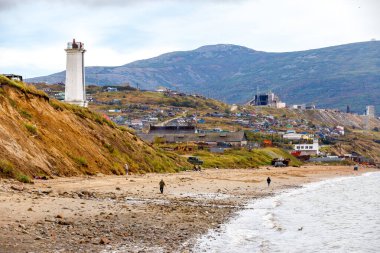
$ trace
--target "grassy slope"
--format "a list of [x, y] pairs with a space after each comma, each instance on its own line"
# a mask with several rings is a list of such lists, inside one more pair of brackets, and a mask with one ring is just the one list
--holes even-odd
[[[228, 105], [216, 100], [204, 98], [198, 98], [189, 96], [183, 97], [169, 97], [164, 95], [163, 93], [147, 91], [129, 91], [125, 92], [101, 92], [95, 95], [98, 101], [108, 101], [114, 99], [120, 99], [123, 104], [143, 104], [160, 107], [166, 106], [179, 107], [190, 108], [188, 109], [195, 108], [201, 110], [205, 110], [210, 108], [215, 110], [219, 109], [224, 109], [228, 108]], [[104, 106], [104, 109], [110, 107], [108, 106]], [[113, 105], [112, 108], [116, 108]]]
[[380, 132], [368, 131], [357, 130], [347, 133], [346, 141], [341, 141], [331, 147], [331, 151], [337, 154], [342, 154], [349, 153], [353, 152], [353, 151], [371, 158], [375, 160], [376, 163], [380, 163], [380, 144], [373, 141], [376, 140], [380, 141]]
[[21, 174], [32, 176], [38, 175], [61, 176], [67, 176], [83, 174], [92, 174], [100, 172], [106, 174], [123, 174], [123, 164], [128, 163], [132, 172], [140, 173], [149, 172], [174, 172], [189, 164], [176, 155], [165, 152], [150, 146], [143, 142], [127, 129], [116, 126], [99, 115], [87, 109], [62, 103], [55, 100], [49, 100], [45, 93], [36, 90], [30, 86], [26, 86], [22, 83], [11, 81], [0, 75], [0, 176], [15, 176]]

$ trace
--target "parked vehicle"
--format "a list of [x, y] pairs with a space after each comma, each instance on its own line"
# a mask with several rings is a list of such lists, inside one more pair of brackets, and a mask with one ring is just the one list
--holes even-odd
[[194, 165], [202, 165], [203, 163], [203, 161], [197, 157], [191, 156], [189, 157], [188, 157], [187, 161], [190, 163]]
[[[289, 166], [290, 160], [289, 158], [284, 159], [282, 158], [274, 158], [271, 163], [273, 165], [276, 167], [284, 167]], [[279, 166], [276, 166], [277, 161], [278, 162], [280, 163], [284, 165], [285, 166], [280, 166], [280, 165], [279, 163]]]
[[286, 167], [287, 165], [280, 161], [274, 163], [274, 167]]

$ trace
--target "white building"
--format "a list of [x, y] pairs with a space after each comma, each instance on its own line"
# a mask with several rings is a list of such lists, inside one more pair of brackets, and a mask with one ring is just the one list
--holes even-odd
[[298, 109], [305, 110], [306, 108], [306, 104], [302, 104], [298, 105], [292, 105], [291, 108], [294, 109]]
[[369, 116], [371, 118], [375, 118], [375, 107], [373, 105], [370, 105], [366, 106], [366, 116]]
[[75, 42], [74, 38], [72, 42], [68, 42], [67, 47], [65, 50], [67, 54], [66, 69], [65, 94], [65, 102], [72, 104], [78, 105], [86, 108], [88, 103], [86, 99], [85, 84], [84, 57], [85, 50], [84, 48], [84, 44], [80, 42]]
[[298, 144], [294, 145], [294, 150], [297, 151], [301, 151], [301, 155], [312, 155], [314, 154], [319, 155], [319, 146], [318, 139], [314, 139], [313, 142], [313, 144]]
[[335, 131], [336, 129], [336, 132], [340, 135], [344, 135], [345, 133], [344, 127], [342, 126], [336, 126]]
[[287, 133], [283, 135], [284, 140], [285, 139], [292, 140], [301, 140], [303, 136], [303, 134], [298, 134], [294, 132], [295, 133]]
[[285, 108], [286, 107], [286, 103], [284, 102], [277, 102], [276, 104], [276, 108]]

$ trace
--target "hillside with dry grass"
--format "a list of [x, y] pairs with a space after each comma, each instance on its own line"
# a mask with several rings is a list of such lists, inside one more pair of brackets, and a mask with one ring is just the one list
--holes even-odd
[[0, 75], [0, 176], [17, 178], [22, 181], [28, 181], [28, 177], [37, 176], [70, 176], [84, 174], [92, 175], [97, 173], [110, 174], [125, 174], [123, 167], [125, 163], [129, 164], [130, 171], [135, 173], [156, 172], [176, 172], [189, 164], [176, 155], [162, 151], [148, 145], [135, 136], [129, 129], [117, 126], [100, 115], [87, 109], [62, 103], [56, 100], [51, 99], [43, 92], [19, 82], [12, 81]]
[[[277, 108], [264, 107], [244, 106], [244, 111], [245, 110], [259, 114], [268, 115], [272, 115], [279, 118], [284, 117], [290, 119], [304, 119], [312, 123], [322, 125], [333, 127], [338, 125], [346, 127], [346, 128], [363, 129], [367, 127], [367, 117], [358, 114], [346, 113], [335, 110], [322, 109], [308, 110], [303, 110], [284, 108], [279, 109]], [[368, 127], [372, 129], [377, 126], [380, 126], [380, 119], [372, 118], [368, 120]], [[243, 109], [242, 107], [238, 109]]]

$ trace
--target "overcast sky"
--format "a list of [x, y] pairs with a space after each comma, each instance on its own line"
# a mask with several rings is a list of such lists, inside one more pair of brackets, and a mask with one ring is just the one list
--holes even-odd
[[376, 39], [380, 39], [380, 0], [76, 0], [0, 0], [0, 73], [12, 73], [21, 74], [26, 78], [54, 73], [65, 69], [65, 51], [66, 43], [74, 38], [85, 43], [87, 51], [85, 57], [86, 66], [113, 66], [126, 64], [132, 61], [156, 56], [170, 51], [191, 50], [204, 45], [217, 44], [235, 44], [262, 51], [281, 52], [303, 50]]

